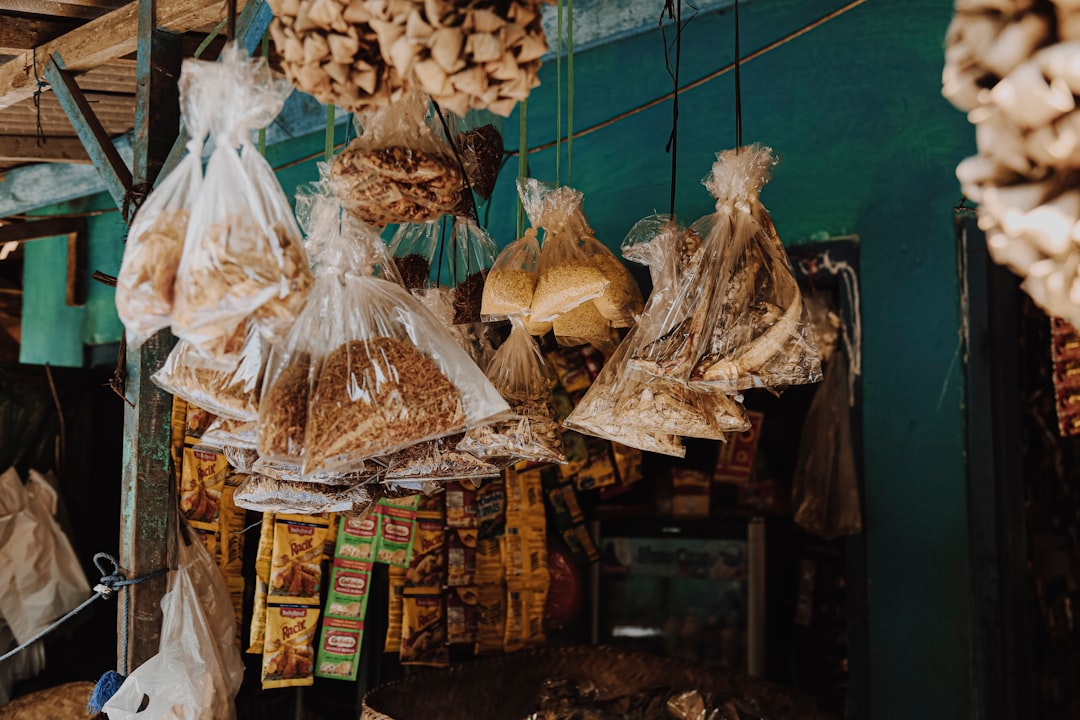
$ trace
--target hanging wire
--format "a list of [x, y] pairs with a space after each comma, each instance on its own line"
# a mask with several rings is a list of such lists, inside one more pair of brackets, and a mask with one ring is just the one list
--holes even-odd
[[572, 152], [574, 116], [574, 51], [573, 28], [573, 0], [567, 0], [567, 114], [567, 185], [572, 184]]
[[41, 113], [41, 105], [40, 100], [42, 91], [46, 86], [46, 84], [39, 75], [37, 57], [37, 47], [33, 47], [32, 61], [36, 86], [33, 96], [33, 103], [35, 108], [36, 118], [36, 143], [39, 147], [46, 144], [47, 139], [43, 129]]
[[[693, 12], [686, 22], [682, 22], [682, 0], [666, 0], [664, 8], [661, 13], [659, 22], [664, 43], [665, 66], [673, 82], [672, 100], [673, 104], [672, 119], [672, 129], [664, 151], [671, 153], [670, 216], [675, 217], [675, 209], [677, 178], [677, 160], [680, 81], [681, 49], [682, 33], [685, 27], [696, 17], [698, 9], [694, 4], [688, 3]], [[674, 41], [675, 57], [674, 68], [671, 62], [671, 54], [672, 44], [668, 43], [664, 19], [665, 15], [675, 22], [676, 32]]]
[[[528, 176], [528, 160], [529, 152], [527, 140], [527, 109], [528, 103], [527, 99], [521, 101], [519, 105], [519, 150], [518, 177], [523, 178]], [[524, 234], [524, 223], [525, 217], [524, 208], [519, 194], [518, 193], [517, 210], [517, 236], [521, 238]]]
[[734, 0], [734, 78], [736, 146], [737, 152], [742, 146], [742, 115], [741, 92], [741, 61], [739, 15], [739, 0]]
[[556, 95], [555, 170], [555, 177], [556, 187], [560, 184], [561, 141], [562, 137], [562, 60], [563, 30], [563, 0], [557, 0], [557, 42], [556, 65], [557, 72]]
[[449, 145], [455, 158], [462, 176], [470, 206], [472, 210], [472, 214], [478, 227], [480, 224], [480, 220], [471, 183], [458, 147], [456, 136], [453, 132], [440, 107], [437, 102], [431, 101], [445, 133]]
[[323, 160], [328, 163], [332, 160], [335, 143], [334, 142], [335, 116], [335, 107], [332, 103], [326, 106], [326, 122]]

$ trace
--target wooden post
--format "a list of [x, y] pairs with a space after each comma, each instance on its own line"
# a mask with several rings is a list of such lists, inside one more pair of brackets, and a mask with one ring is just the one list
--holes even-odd
[[[128, 349], [126, 360], [127, 377], [124, 440], [124, 465], [121, 507], [120, 561], [129, 576], [142, 576], [174, 564], [176, 490], [172, 480], [170, 448], [171, 396], [155, 386], [149, 378], [161, 366], [174, 342], [171, 334], [163, 330], [136, 350]], [[139, 0], [136, 119], [133, 135], [134, 152], [133, 185], [136, 205], [151, 186], [179, 130], [178, 82], [181, 59], [180, 38], [162, 30], [157, 25], [155, 0]], [[120, 667], [124, 667], [124, 623], [128, 624], [127, 668], [134, 669], [157, 652], [161, 625], [160, 600], [168, 587], [165, 575], [130, 587], [130, 617], [122, 617], [122, 604], [118, 611], [118, 657]]]

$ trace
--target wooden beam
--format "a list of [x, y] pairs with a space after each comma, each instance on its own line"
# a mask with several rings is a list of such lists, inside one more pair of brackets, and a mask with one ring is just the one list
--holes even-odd
[[80, 140], [76, 137], [48, 137], [46, 143], [39, 145], [36, 137], [32, 135], [0, 135], [0, 163], [74, 163], [85, 164], [91, 162]]
[[57, 0], [0, 0], [0, 12], [15, 12], [43, 16], [88, 20], [96, 18], [108, 12], [111, 8], [91, 7], [71, 4]]
[[123, 160], [70, 72], [62, 68], [63, 59], [54, 53], [46, 67], [46, 77], [52, 86], [54, 93], [64, 110], [95, 167], [102, 176], [108, 190], [119, 208], [124, 209], [133, 185], [131, 172]]
[[[49, 18], [50, 19], [2, 15], [0, 19], [0, 55], [15, 55], [56, 38], [79, 26], [79, 21], [71, 19]], [[0, 0], [1, 5], [5, 0]]]
[[[125, 363], [127, 376], [124, 439], [124, 468], [122, 476], [120, 555], [121, 564], [130, 575], [141, 576], [175, 565], [176, 551], [177, 492], [172, 469], [171, 432], [172, 397], [151, 382], [151, 375], [161, 367], [176, 341], [168, 331], [161, 331], [137, 349], [127, 349]], [[165, 0], [139, 0], [136, 115], [133, 136], [134, 155], [133, 180], [139, 189], [151, 189], [179, 127], [178, 82], [181, 62], [180, 37], [161, 31], [159, 11]], [[127, 649], [118, 645], [119, 665], [135, 669], [158, 651], [161, 621], [160, 601], [168, 586], [165, 575], [130, 587], [130, 615], [124, 619], [122, 604], [118, 613], [118, 631], [126, 625], [140, 630], [131, 634]]]
[[86, 222], [84, 218], [48, 218], [48, 219], [28, 221], [0, 225], [0, 246], [10, 242], [23, 242], [31, 240], [66, 235], [73, 233], [85, 232]]
[[88, 239], [85, 232], [72, 232], [67, 235], [66, 291], [65, 296], [66, 305], [70, 307], [82, 307], [86, 304], [87, 288], [86, 280], [88, 261]]
[[[68, 71], [83, 72], [134, 52], [138, 43], [138, 11], [136, 1], [97, 18], [57, 38], [37, 47], [36, 58], [37, 77], [44, 77], [47, 58], [54, 53], [62, 54]], [[223, 11], [220, 0], [162, 0], [158, 8], [157, 15], [159, 27], [172, 32], [183, 32], [202, 27], [220, 19]], [[36, 88], [34, 51], [27, 51], [0, 66], [0, 110], [32, 96]]]

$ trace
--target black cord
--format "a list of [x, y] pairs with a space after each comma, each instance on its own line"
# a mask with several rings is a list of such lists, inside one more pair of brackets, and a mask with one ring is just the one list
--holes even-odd
[[742, 116], [741, 93], [741, 77], [740, 68], [741, 64], [739, 18], [739, 4], [738, 0], [734, 0], [734, 77], [736, 140], [736, 149], [742, 148]]
[[32, 58], [36, 88], [33, 94], [33, 102], [36, 114], [36, 143], [39, 147], [46, 144], [47, 139], [43, 129], [41, 114], [41, 105], [40, 100], [42, 91], [46, 84], [39, 75], [36, 55], [38, 50], [34, 46]]
[[432, 100], [432, 104], [441, 123], [454, 156], [457, 162], [463, 178], [473, 216], [478, 226], [480, 225], [480, 220], [471, 184], [466, 170], [458, 149], [456, 139], [438, 103]]
[[[682, 20], [682, 0], [665, 0], [665, 5], [660, 18], [660, 25], [664, 41], [665, 64], [669, 75], [673, 81], [672, 102], [673, 100], [672, 129], [664, 151], [671, 153], [670, 216], [675, 217], [675, 207], [677, 176], [677, 155], [678, 135], [681, 50], [681, 38], [685, 26]], [[664, 15], [675, 21], [676, 31], [674, 44], [675, 48], [675, 63], [673, 71], [670, 59], [670, 53], [671, 47], [668, 42], [664, 22]], [[686, 25], [697, 15], [697, 7], [691, 4], [694, 14], [687, 20]]]
[[237, 4], [237, 0], [227, 0], [227, 36], [230, 41], [236, 41]]

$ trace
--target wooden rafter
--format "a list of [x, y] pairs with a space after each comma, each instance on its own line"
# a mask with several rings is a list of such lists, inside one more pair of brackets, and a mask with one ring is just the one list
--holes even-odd
[[56, 38], [74, 29], [80, 24], [78, 20], [57, 18], [30, 18], [18, 16], [6, 15], [0, 17], [0, 55], [15, 55]]
[[76, 137], [48, 137], [47, 142], [41, 145], [34, 135], [0, 135], [0, 163], [89, 163], [90, 160], [80, 140]]
[[[26, 51], [0, 66], [0, 110], [32, 96], [37, 87], [36, 77], [43, 78], [48, 56], [58, 52], [65, 60], [65, 69], [76, 73], [86, 71], [136, 51], [138, 42], [138, 2], [131, 2], [37, 47], [36, 51]], [[180, 33], [202, 27], [221, 19], [223, 10], [220, 0], [162, 0], [158, 7], [157, 16], [158, 26], [164, 30]], [[15, 0], [0, 0], [7, 3]]]
[[23, 221], [15, 223], [0, 225], [0, 246], [12, 242], [24, 242], [36, 239], [60, 236], [83, 232], [86, 228], [86, 221], [82, 218], [48, 218], [41, 220]]
[[69, 3], [58, 0], [0, 0], [0, 11], [21, 13], [83, 20], [92, 19], [100, 16], [115, 8], [105, 7], [99, 7]]

